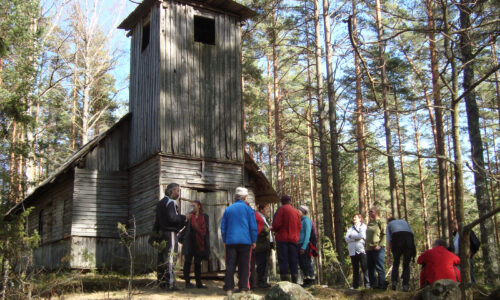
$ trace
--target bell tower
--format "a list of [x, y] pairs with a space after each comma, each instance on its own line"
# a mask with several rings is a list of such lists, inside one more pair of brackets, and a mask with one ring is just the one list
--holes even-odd
[[130, 165], [133, 166], [158, 153], [183, 157], [239, 162], [244, 162], [242, 117], [241, 64], [241, 42], [240, 25], [243, 20], [253, 15], [253, 11], [231, 0], [200, 1], [144, 0], [118, 27], [127, 30], [131, 40], [130, 86], [129, 91], [129, 109], [132, 113], [129, 152]]

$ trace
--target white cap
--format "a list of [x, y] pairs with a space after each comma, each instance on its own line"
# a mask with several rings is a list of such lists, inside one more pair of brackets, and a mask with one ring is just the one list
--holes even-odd
[[303, 213], [305, 216], [308, 212], [308, 208], [305, 206], [303, 205], [298, 208], [298, 209], [303, 212]]
[[235, 191], [235, 194], [236, 198], [243, 197], [249, 196], [248, 195], [248, 189], [243, 187], [237, 187]]

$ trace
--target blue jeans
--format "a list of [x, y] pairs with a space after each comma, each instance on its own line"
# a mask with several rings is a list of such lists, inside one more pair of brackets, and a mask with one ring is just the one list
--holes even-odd
[[373, 288], [385, 288], [385, 247], [382, 247], [378, 250], [374, 250], [366, 251], [367, 257], [368, 271], [370, 283]]

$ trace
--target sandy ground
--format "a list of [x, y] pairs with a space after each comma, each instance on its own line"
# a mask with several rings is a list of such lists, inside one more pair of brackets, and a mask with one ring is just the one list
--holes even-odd
[[[167, 292], [157, 287], [135, 289], [133, 293], [133, 299], [136, 300], [176, 299], [208, 299], [212, 300], [219, 299], [223, 299], [226, 295], [222, 289], [223, 283], [222, 281], [217, 281], [207, 280], [203, 282], [209, 289], [183, 289], [182, 291], [174, 292]], [[94, 300], [117, 299], [127, 299], [127, 293], [126, 289], [121, 291], [106, 291], [93, 293], [73, 294], [62, 295], [57, 297], [51, 299], [66, 300]], [[265, 295], [266, 290], [256, 290], [255, 294]], [[178, 285], [180, 287], [184, 287], [184, 282], [181, 280]]]

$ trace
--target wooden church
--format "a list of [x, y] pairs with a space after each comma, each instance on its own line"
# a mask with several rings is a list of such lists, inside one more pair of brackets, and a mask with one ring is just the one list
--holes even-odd
[[[50, 269], [61, 268], [100, 268], [117, 269], [125, 265], [126, 254], [119, 242], [117, 222], [136, 225], [135, 263], [138, 270], [152, 270], [156, 264], [156, 251], [146, 242], [154, 220], [156, 203], [163, 197], [165, 187], [172, 182], [180, 183], [183, 198], [201, 200], [210, 219], [211, 256], [206, 271], [224, 271], [224, 251], [220, 231], [220, 223], [224, 209], [233, 202], [234, 190], [237, 186], [247, 186], [250, 191], [249, 202], [277, 202], [277, 194], [250, 156], [244, 152], [244, 142], [241, 73], [241, 22], [255, 14], [250, 9], [230, 0], [145, 0], [119, 25], [131, 38], [129, 113], [111, 128], [85, 145], [11, 211], [35, 207], [28, 219], [28, 232], [37, 230], [41, 236], [41, 245], [34, 252], [35, 265]], [[181, 200], [181, 212], [185, 212], [191, 203]]]

